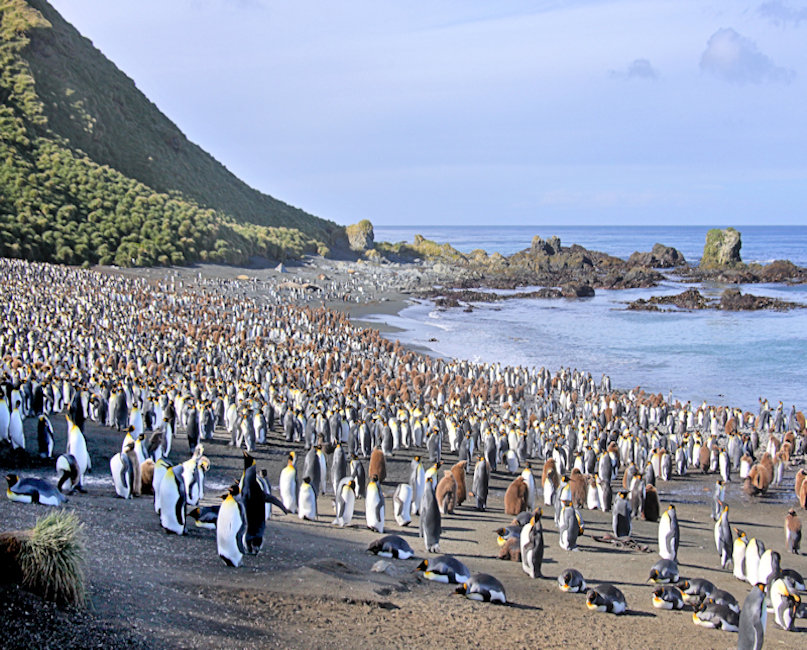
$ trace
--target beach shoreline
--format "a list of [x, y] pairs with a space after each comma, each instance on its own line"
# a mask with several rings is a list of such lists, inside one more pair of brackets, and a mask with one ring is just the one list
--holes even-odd
[[[396, 560], [382, 573], [372, 571], [377, 559], [364, 550], [379, 534], [365, 528], [364, 500], [358, 501], [352, 527], [333, 527], [333, 489], [318, 498], [319, 520], [311, 523], [276, 511], [267, 528], [263, 550], [236, 569], [225, 566], [216, 553], [215, 532], [196, 528], [189, 519], [186, 536], [167, 535], [161, 528], [150, 497], [116, 499], [108, 467], [110, 457], [119, 450], [123, 433], [88, 421], [87, 438], [94, 469], [88, 478], [87, 494], [72, 494], [66, 508], [75, 512], [84, 525], [88, 554], [87, 572], [92, 611], [111, 638], [133, 639], [144, 647], [212, 648], [227, 647], [420, 647], [515, 646], [612, 648], [630, 635], [648, 648], [667, 648], [680, 642], [714, 649], [737, 645], [734, 634], [694, 627], [690, 613], [653, 610], [647, 576], [656, 556], [658, 523], [634, 519], [634, 539], [650, 547], [650, 553], [620, 549], [593, 539], [611, 531], [611, 512], [581, 510], [585, 529], [577, 551], [561, 550], [550, 506], [543, 510], [546, 549], [542, 579], [529, 579], [518, 563], [499, 560], [495, 530], [513, 520], [503, 512], [504, 493], [515, 476], [500, 468], [492, 474], [488, 510], [479, 513], [468, 501], [444, 518], [441, 551], [453, 554], [474, 570], [495, 575], [504, 583], [511, 606], [505, 608], [462, 600], [447, 586], [425, 582], [414, 573], [415, 561]], [[293, 283], [285, 291], [301, 298], [295, 308], [339, 308], [356, 328], [370, 315], [392, 316], [407, 304], [410, 295], [379, 278], [329, 264], [305, 265], [286, 274], [265, 270], [227, 268], [219, 275], [217, 268], [122, 270], [120, 275], [139, 277], [152, 284], [183, 283], [192, 296], [195, 286], [246, 304], [258, 304], [280, 281]], [[661, 504], [676, 503], [682, 528], [680, 567], [684, 577], [705, 577], [742, 600], [750, 587], [718, 566], [709, 511], [716, 474], [693, 473], [658, 484]], [[729, 483], [726, 498], [731, 505], [731, 522], [783, 552], [782, 520], [788, 507], [795, 505], [794, 465], [788, 467], [783, 482], [756, 499], [744, 495], [740, 480]], [[569, 565], [581, 570], [590, 583], [613, 582], [626, 594], [629, 612], [621, 617], [588, 612], [582, 596], [560, 593], [555, 578]], [[229, 434], [219, 426], [203, 450], [210, 463], [203, 506], [220, 503], [220, 495], [243, 472], [242, 450], [229, 445]], [[413, 456], [427, 454], [424, 448], [402, 448], [389, 455], [383, 491], [387, 500], [385, 532], [403, 536], [420, 558], [427, 557], [415, 523], [399, 527], [392, 516], [394, 486], [407, 481]], [[277, 420], [265, 445], [259, 444], [252, 454], [275, 488], [290, 449], [305, 456], [301, 442], [287, 442]], [[0, 531], [31, 527], [45, 507], [0, 501]], [[324, 274], [336, 295], [363, 286], [362, 301], [324, 300], [304, 287]], [[800, 619], [795, 634], [778, 629], [768, 620], [768, 645], [799, 643], [807, 629]], [[29, 628], [36, 627], [36, 616], [3, 623], [14, 628], [19, 647], [38, 642]], [[64, 417], [53, 415], [56, 449], [64, 448], [68, 427]], [[783, 564], [807, 575], [807, 557], [783, 555]], [[176, 436], [174, 459], [183, 461], [191, 451], [183, 436]], [[36, 442], [36, 421], [24, 421], [29, 441]], [[371, 336], [365, 354], [379, 355], [378, 339]], [[444, 450], [445, 467], [457, 463], [458, 453]], [[20, 473], [52, 477], [52, 472], [23, 467]], [[501, 412], [504, 402], [491, 400], [489, 408]], [[541, 461], [533, 460], [533, 472], [539, 477]], [[433, 368], [448, 372], [438, 359]], [[425, 360], [412, 356], [413, 366]], [[380, 331], [377, 321], [367, 323]]]

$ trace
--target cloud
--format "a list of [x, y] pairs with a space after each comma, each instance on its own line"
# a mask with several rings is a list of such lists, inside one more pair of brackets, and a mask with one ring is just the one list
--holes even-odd
[[807, 21], [807, 8], [794, 8], [784, 3], [777, 0], [766, 2], [759, 6], [758, 13], [774, 24], [784, 26], [792, 23], [796, 27], [803, 21]]
[[612, 78], [625, 79], [655, 80], [659, 78], [659, 73], [651, 64], [647, 59], [641, 58], [633, 61], [628, 65], [626, 70], [610, 70], [608, 75]]
[[738, 84], [772, 82], [789, 83], [796, 76], [794, 71], [778, 66], [767, 56], [760, 51], [754, 42], [729, 28], [717, 30], [710, 38], [700, 60], [700, 68], [726, 81]]

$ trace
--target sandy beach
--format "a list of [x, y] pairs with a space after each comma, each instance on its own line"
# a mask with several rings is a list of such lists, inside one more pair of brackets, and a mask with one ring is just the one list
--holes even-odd
[[[87, 494], [72, 494], [66, 508], [75, 511], [84, 524], [88, 553], [89, 615], [69, 611], [47, 624], [37, 623], [37, 611], [26, 607], [3, 619], [7, 647], [50, 647], [56, 631], [69, 631], [58, 642], [59, 647], [86, 647], [87, 638], [109, 647], [111, 638], [127, 647], [180, 648], [349, 647], [582, 647], [611, 648], [631, 643], [644, 648], [667, 648], [684, 643], [699, 648], [736, 648], [737, 634], [695, 627], [691, 611], [663, 611], [652, 608], [648, 572], [658, 558], [657, 523], [634, 520], [634, 540], [649, 546], [649, 552], [621, 550], [592, 538], [611, 531], [611, 513], [582, 510], [586, 530], [576, 551], [561, 550], [551, 508], [544, 508], [545, 556], [542, 579], [529, 579], [518, 563], [499, 560], [495, 530], [513, 520], [503, 512], [503, 494], [513, 477], [500, 469], [492, 474], [487, 512], [478, 512], [467, 502], [443, 520], [442, 551], [456, 556], [476, 572], [492, 573], [504, 584], [510, 604], [505, 607], [472, 602], [453, 594], [452, 587], [425, 581], [414, 570], [419, 560], [393, 560], [385, 573], [371, 570], [378, 559], [364, 550], [379, 534], [365, 528], [363, 500], [358, 500], [352, 526], [342, 529], [333, 526], [333, 490], [318, 498], [319, 521], [310, 522], [274, 511], [260, 555], [245, 557], [241, 568], [227, 568], [216, 554], [215, 532], [195, 527], [189, 518], [186, 536], [169, 535], [162, 531], [150, 496], [126, 500], [115, 498], [108, 461], [120, 448], [122, 433], [88, 421], [86, 434], [94, 468], [87, 478]], [[657, 484], [661, 504], [675, 503], [681, 526], [680, 573], [685, 578], [707, 578], [742, 602], [751, 587], [720, 568], [709, 514], [715, 474], [692, 473]], [[321, 283], [323, 303], [346, 311], [358, 327], [369, 314], [394, 314], [406, 303], [412, 282], [401, 269], [384, 270], [373, 280], [353, 281], [358, 271], [330, 263], [292, 268], [283, 277], [299, 284]], [[803, 458], [795, 458], [781, 484], [760, 497], [744, 496], [737, 478], [727, 488], [731, 523], [782, 553], [782, 565], [807, 575], [807, 559], [784, 552], [783, 520], [788, 508], [797, 506], [792, 483]], [[611, 581], [625, 593], [629, 612], [621, 616], [592, 613], [585, 608], [585, 596], [559, 592], [555, 578], [568, 566], [580, 570], [590, 585]], [[227, 444], [230, 435], [218, 427], [212, 440], [204, 442], [210, 465], [203, 504], [218, 504], [227, 486], [241, 475], [242, 451]], [[394, 486], [408, 479], [411, 458], [425, 449], [400, 449], [387, 459], [385, 534], [397, 533], [409, 541], [419, 559], [427, 556], [415, 522], [401, 529], [391, 515]], [[258, 292], [275, 271], [205, 267], [190, 269], [124, 271], [155, 282], [171, 274], [188, 282], [247, 276], [241, 289], [246, 293]], [[252, 453], [275, 487], [290, 449], [304, 455], [302, 443], [286, 443], [278, 420], [265, 443]], [[0, 531], [31, 527], [45, 507], [0, 501]], [[780, 630], [768, 616], [766, 647], [798, 647], [804, 643], [807, 622], [798, 619], [795, 632]], [[57, 450], [64, 450], [67, 426], [64, 416], [53, 414]], [[336, 294], [355, 291], [364, 282], [365, 296], [360, 302], [339, 301]], [[53, 477], [53, 468], [19, 467], [20, 474]], [[171, 457], [184, 461], [189, 449], [180, 434]], [[36, 446], [35, 420], [25, 420], [31, 452]], [[445, 445], [443, 461], [448, 468], [458, 459]], [[394, 332], [374, 320], [372, 325], [394, 339]], [[532, 461], [533, 473], [540, 478], [541, 461]]]

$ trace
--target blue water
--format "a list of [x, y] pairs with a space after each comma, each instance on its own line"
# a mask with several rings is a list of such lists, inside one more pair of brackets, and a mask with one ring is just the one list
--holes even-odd
[[[598, 378], [604, 372], [610, 374], [616, 387], [629, 388], [639, 385], [651, 392], [673, 393], [673, 398], [756, 409], [759, 396], [807, 410], [807, 309], [779, 312], [726, 313], [717, 311], [664, 313], [626, 311], [624, 303], [642, 297], [679, 293], [688, 286], [671, 281], [651, 290], [599, 291], [593, 299], [512, 300], [491, 304], [476, 304], [470, 314], [461, 309], [437, 310], [428, 300], [406, 308], [396, 317], [377, 317], [403, 330], [392, 335], [405, 343], [422, 345], [445, 357], [549, 368], [571, 367], [588, 370]], [[541, 227], [498, 228], [482, 227], [439, 227], [375, 228], [375, 240], [412, 241], [415, 234], [468, 251], [478, 248], [507, 255], [528, 246], [533, 236], [559, 236], [564, 245], [576, 244], [626, 258], [635, 250], [649, 250], [656, 241], [678, 248], [691, 263], [699, 259], [708, 227]], [[741, 256], [747, 262], [786, 259], [807, 267], [807, 227], [743, 227]], [[740, 287], [743, 292], [772, 296], [807, 305], [807, 286], [749, 285]], [[699, 286], [703, 294], [718, 297], [724, 285]]]

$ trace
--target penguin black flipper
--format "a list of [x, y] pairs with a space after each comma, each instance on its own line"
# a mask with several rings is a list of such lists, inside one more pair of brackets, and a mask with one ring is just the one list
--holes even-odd
[[285, 514], [289, 514], [290, 511], [283, 505], [282, 501], [273, 495], [265, 495], [265, 502], [270, 503], [276, 506], [282, 510]]

